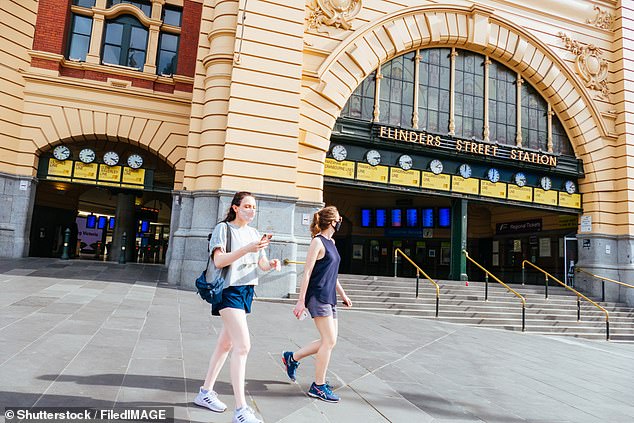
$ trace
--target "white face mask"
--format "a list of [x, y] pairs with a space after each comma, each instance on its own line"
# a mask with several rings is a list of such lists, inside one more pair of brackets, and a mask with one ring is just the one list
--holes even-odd
[[252, 209], [244, 209], [240, 208], [239, 210], [238, 208], [238, 213], [241, 219], [245, 221], [250, 222], [254, 220], [256, 210]]

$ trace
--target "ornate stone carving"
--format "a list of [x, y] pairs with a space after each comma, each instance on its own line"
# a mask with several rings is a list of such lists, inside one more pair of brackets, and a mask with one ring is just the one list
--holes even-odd
[[311, 11], [308, 20], [308, 29], [315, 29], [319, 32], [328, 32], [323, 26], [330, 26], [347, 30], [351, 28], [351, 22], [361, 10], [362, 4], [362, 0], [311, 0], [309, 7]]
[[595, 5], [593, 9], [598, 13], [594, 17], [594, 18], [586, 20], [586, 23], [594, 25], [594, 26], [602, 29], [611, 30], [614, 22], [614, 17], [610, 13], [606, 11], [602, 11], [599, 7]]
[[561, 31], [558, 35], [563, 41], [567, 50], [576, 55], [576, 68], [577, 72], [582, 78], [588, 88], [599, 91], [598, 97], [608, 99], [610, 93], [607, 85], [608, 69], [608, 62], [602, 57], [603, 51], [592, 44], [583, 44], [578, 41], [572, 39]]

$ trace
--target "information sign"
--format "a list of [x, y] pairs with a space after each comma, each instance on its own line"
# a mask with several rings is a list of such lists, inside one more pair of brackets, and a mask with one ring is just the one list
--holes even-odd
[[534, 202], [536, 203], [548, 205], [557, 205], [558, 199], [558, 192], [553, 190], [546, 191], [540, 188], [534, 188]]
[[340, 162], [330, 158], [326, 158], [325, 163], [325, 167], [324, 172], [325, 176], [330, 176], [343, 178], [354, 179], [355, 163], [350, 161], [342, 161]]
[[144, 185], [145, 175], [145, 169], [133, 169], [129, 167], [123, 167], [122, 183], [125, 184]]
[[70, 178], [72, 173], [73, 165], [73, 161], [60, 161], [53, 158], [49, 158], [48, 174], [50, 175], [57, 176], [66, 177]]
[[422, 171], [422, 188], [428, 188], [449, 191], [451, 184], [451, 176], [444, 174], [436, 174], [429, 172]]
[[359, 180], [382, 183], [387, 183], [388, 179], [388, 172], [389, 168], [386, 166], [373, 166], [363, 163], [357, 163], [357, 179]]
[[99, 172], [98, 176], [99, 182], [103, 182], [107, 185], [114, 183], [119, 184], [121, 179], [121, 173], [122, 167], [118, 166], [110, 166], [103, 164], [99, 164]]
[[93, 182], [97, 180], [97, 175], [98, 165], [95, 163], [86, 164], [78, 161], [74, 163], [74, 171], [73, 178], [79, 178], [93, 181]]
[[484, 196], [505, 199], [506, 195], [507, 185], [501, 182], [494, 183], [484, 180], [480, 180], [480, 193]]
[[475, 194], [475, 195], [479, 194], [479, 180], [472, 178], [466, 179], [460, 176], [452, 176], [452, 191], [455, 192], [470, 194]]
[[508, 199], [526, 202], [533, 202], [533, 188], [524, 186], [525, 187], [519, 187], [515, 185], [508, 185]]
[[576, 208], [580, 208], [581, 206], [580, 202], [581, 198], [580, 194], [576, 193], [572, 195], [565, 192], [559, 192], [559, 206], [564, 207]]
[[390, 183], [392, 184], [408, 186], [416, 187], [420, 186], [420, 170], [404, 170], [399, 168], [391, 167], [390, 170]]

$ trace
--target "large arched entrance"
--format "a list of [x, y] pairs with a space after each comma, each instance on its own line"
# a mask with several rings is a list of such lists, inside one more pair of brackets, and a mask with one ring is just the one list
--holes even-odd
[[79, 142], [65, 140], [40, 155], [37, 175], [39, 180], [36, 192], [30, 236], [30, 256], [45, 257], [62, 257], [65, 241], [68, 245], [69, 257], [79, 259], [119, 261], [121, 254], [125, 254], [125, 262], [164, 263], [169, 242], [171, 207], [171, 191], [174, 186], [174, 169], [157, 155], [138, 145], [120, 140], [111, 140], [105, 137]]

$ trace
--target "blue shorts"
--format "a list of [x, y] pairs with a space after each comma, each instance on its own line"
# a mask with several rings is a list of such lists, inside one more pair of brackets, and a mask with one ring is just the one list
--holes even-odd
[[331, 304], [325, 303], [320, 302], [316, 296], [311, 296], [306, 303], [306, 307], [308, 310], [312, 318], [319, 317], [331, 316], [335, 319], [337, 319], [337, 313], [336, 306]]
[[231, 286], [223, 290], [221, 303], [212, 305], [212, 315], [219, 316], [222, 309], [227, 308], [232, 308], [244, 310], [246, 314], [250, 314], [254, 293], [254, 285], [247, 285], [243, 286]]

